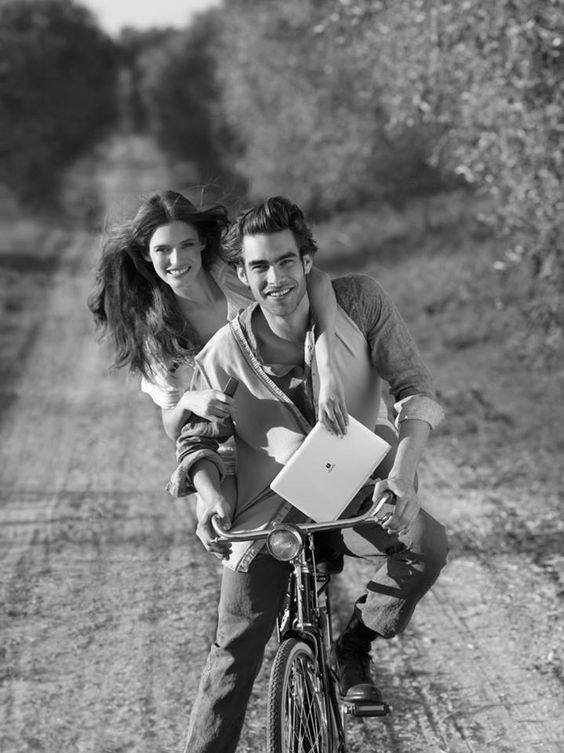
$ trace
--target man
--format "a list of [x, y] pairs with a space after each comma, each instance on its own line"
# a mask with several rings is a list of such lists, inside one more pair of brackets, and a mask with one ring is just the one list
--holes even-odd
[[[299, 513], [270, 490], [269, 484], [314, 424], [317, 381], [306, 279], [317, 247], [300, 209], [285, 198], [274, 197], [240, 216], [231, 230], [226, 251], [241, 280], [249, 286], [256, 301], [213, 337], [198, 356], [193, 389], [223, 389], [231, 375], [239, 379], [232, 419], [210, 422], [191, 416], [176, 444], [179, 463], [169, 490], [178, 497], [197, 490], [198, 534], [206, 549], [225, 560], [218, 614], [217, 635], [206, 664], [192, 713], [186, 752], [226, 753], [235, 751], [248, 701], [288, 578], [288, 565], [267, 556], [261, 543], [231, 545], [216, 539], [210, 520], [216, 515], [234, 528], [248, 528], [274, 521], [296, 520]], [[420, 508], [415, 488], [416, 469], [430, 430], [443, 416], [435, 400], [432, 381], [401, 318], [381, 287], [369, 277], [357, 275], [333, 280], [337, 301], [335, 359], [343, 381], [348, 412], [395, 445], [395, 455], [376, 470], [375, 500], [388, 488], [398, 496], [394, 514], [384, 527], [376, 525], [336, 533], [321, 542], [331, 555], [342, 553], [373, 560], [377, 570], [356, 603], [351, 620], [335, 646], [334, 657], [343, 695], [350, 700], [373, 701], [381, 698], [369, 672], [371, 641], [392, 637], [405, 629], [416, 605], [435, 580], [446, 560], [446, 539], [443, 527]], [[236, 501], [229, 500], [222, 490], [222, 468], [218, 445], [234, 434], [238, 460]], [[398, 437], [380, 411], [382, 378], [388, 383], [396, 402]]]

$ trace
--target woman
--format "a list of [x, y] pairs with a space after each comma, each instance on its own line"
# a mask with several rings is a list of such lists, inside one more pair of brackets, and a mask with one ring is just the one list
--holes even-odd
[[[221, 237], [229, 223], [226, 209], [221, 205], [199, 209], [180, 193], [167, 191], [154, 195], [142, 203], [133, 220], [116, 229], [105, 241], [97, 274], [95, 291], [89, 298], [88, 305], [102, 334], [108, 336], [115, 349], [114, 367], [126, 367], [141, 375], [141, 387], [161, 409], [164, 428], [169, 437], [176, 439], [189, 412], [207, 419], [228, 416], [231, 410], [232, 398], [217, 390], [190, 391], [194, 357], [215, 332], [252, 300], [248, 288], [240, 282], [234, 270], [220, 258]], [[312, 309], [319, 331], [316, 348], [320, 385], [317, 417], [334, 433], [345, 433], [347, 420], [340, 380], [332, 368], [332, 343], [336, 305], [334, 293], [328, 275], [315, 269], [310, 275], [308, 290]]]

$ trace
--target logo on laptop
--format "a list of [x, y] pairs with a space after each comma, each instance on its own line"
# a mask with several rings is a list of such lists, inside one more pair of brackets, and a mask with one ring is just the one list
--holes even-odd
[[329, 462], [325, 464], [325, 468], [329, 473], [334, 469], [335, 465], [335, 463], [334, 463]]

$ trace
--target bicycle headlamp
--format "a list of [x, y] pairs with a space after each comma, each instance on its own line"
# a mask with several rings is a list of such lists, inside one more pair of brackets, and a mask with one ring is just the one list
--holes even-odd
[[301, 551], [303, 547], [303, 541], [300, 532], [292, 526], [288, 525], [281, 525], [274, 529], [268, 536], [266, 542], [267, 548], [269, 552], [275, 559], [283, 561], [289, 561], [296, 557]]

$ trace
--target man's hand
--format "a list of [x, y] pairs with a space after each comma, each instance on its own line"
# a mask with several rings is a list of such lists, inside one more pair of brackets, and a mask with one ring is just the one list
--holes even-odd
[[397, 496], [394, 512], [390, 518], [382, 524], [382, 527], [390, 533], [404, 534], [407, 532], [419, 513], [420, 507], [416, 491], [412, 483], [400, 477], [391, 477], [387, 479], [378, 481], [375, 485], [373, 495], [373, 500], [376, 501], [380, 499], [385, 491], [389, 489]]
[[228, 529], [231, 525], [231, 507], [221, 493], [217, 493], [208, 499], [204, 499], [199, 493], [197, 497], [197, 511], [198, 525], [196, 531], [197, 536], [202, 542], [206, 550], [221, 559], [227, 558], [231, 552], [231, 543], [223, 540], [218, 540], [215, 532], [211, 524], [211, 520], [216, 514], [220, 519], [223, 526]]
[[348, 416], [341, 377], [332, 369], [327, 368], [320, 370], [320, 382], [318, 400], [318, 419], [330, 432], [339, 436], [345, 434], [347, 430], [348, 420]]

